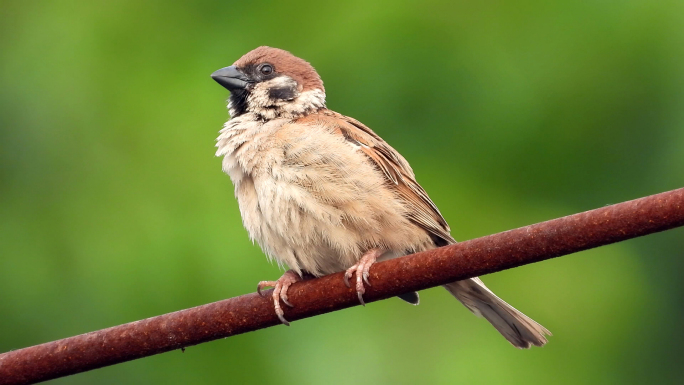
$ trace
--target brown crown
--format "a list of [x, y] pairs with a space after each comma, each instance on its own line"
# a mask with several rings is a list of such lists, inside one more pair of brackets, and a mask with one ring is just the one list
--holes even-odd
[[324, 91], [323, 83], [320, 77], [311, 64], [304, 60], [295, 56], [289, 52], [281, 49], [265, 46], [261, 46], [247, 53], [234, 63], [234, 66], [241, 68], [251, 65], [256, 65], [267, 62], [274, 66], [276, 72], [282, 74], [292, 77], [302, 87], [302, 91], [317, 89]]

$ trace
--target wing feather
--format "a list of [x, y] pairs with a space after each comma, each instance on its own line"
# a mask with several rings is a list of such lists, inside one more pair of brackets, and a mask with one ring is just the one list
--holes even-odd
[[411, 221], [425, 230], [432, 235], [437, 237], [447, 243], [456, 243], [450, 233], [448, 224], [423, 188], [416, 182], [414, 173], [409, 164], [400, 154], [369, 128], [355, 119], [327, 110], [315, 113], [299, 119], [304, 122], [320, 124], [328, 126], [341, 135], [348, 141], [352, 143], [374, 163], [387, 179], [390, 188], [394, 188], [409, 210], [408, 216]]

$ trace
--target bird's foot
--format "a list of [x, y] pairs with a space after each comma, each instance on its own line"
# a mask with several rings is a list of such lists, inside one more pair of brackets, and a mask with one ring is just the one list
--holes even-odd
[[289, 322], [284, 317], [284, 313], [280, 304], [281, 299], [287, 306], [292, 307], [294, 306], [288, 301], [287, 292], [289, 288], [292, 284], [303, 279], [293, 270], [287, 270], [277, 281], [262, 281], [258, 283], [257, 290], [258, 294], [263, 297], [262, 290], [267, 287], [273, 287], [274, 289], [272, 295], [276, 314], [282, 323], [289, 327]]
[[376, 261], [379, 256], [382, 255], [382, 250], [378, 249], [371, 249], [365, 253], [357, 263], [345, 271], [344, 281], [347, 287], [351, 287], [349, 280], [355, 272], [356, 274], [356, 290], [360, 303], [365, 306], [365, 303], [363, 299], [363, 295], [365, 292], [364, 282], [369, 286], [371, 286], [368, 279], [369, 277], [369, 269]]

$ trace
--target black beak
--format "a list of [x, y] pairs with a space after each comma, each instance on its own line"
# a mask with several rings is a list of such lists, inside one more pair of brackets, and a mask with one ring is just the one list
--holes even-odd
[[234, 66], [229, 66], [216, 71], [210, 75], [214, 80], [227, 89], [232, 92], [236, 90], [245, 89], [250, 82], [249, 78]]

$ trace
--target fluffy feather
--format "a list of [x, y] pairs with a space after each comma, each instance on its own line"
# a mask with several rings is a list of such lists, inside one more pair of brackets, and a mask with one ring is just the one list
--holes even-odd
[[[305, 271], [316, 276], [343, 271], [355, 264], [368, 249], [384, 250], [383, 258], [391, 258], [456, 242], [451, 235], [448, 224], [423, 188], [419, 185], [409, 164], [400, 154], [369, 128], [356, 120], [327, 109], [322, 81], [311, 65], [285, 51], [261, 46], [236, 62], [237, 67], [251, 68], [265, 62], [275, 66], [275, 76], [252, 85], [242, 97], [248, 106], [226, 123], [218, 138], [217, 156], [223, 156], [223, 168], [233, 182], [244, 225], [253, 240], [257, 241], [267, 255], [301, 275]], [[519, 349], [545, 345], [550, 332], [493, 294], [478, 277], [448, 284], [444, 287], [475, 314], [484, 317], [510, 342]], [[418, 293], [407, 293], [400, 298], [418, 304]], [[292, 87], [286, 92], [269, 92], [275, 88]], [[277, 94], [289, 95], [286, 99], [273, 98]]]

